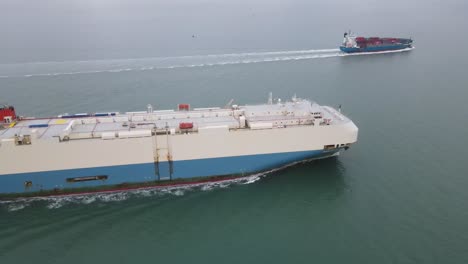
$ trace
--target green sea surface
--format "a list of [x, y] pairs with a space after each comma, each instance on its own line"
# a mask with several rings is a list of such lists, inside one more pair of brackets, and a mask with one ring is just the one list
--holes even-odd
[[[68, 113], [145, 110], [149, 102], [156, 109], [172, 109], [179, 103], [189, 103], [194, 107], [223, 106], [233, 98], [237, 104], [265, 103], [270, 91], [275, 98], [287, 99], [295, 95], [335, 107], [342, 104], [342, 111], [359, 126], [359, 141], [338, 157], [301, 164], [269, 173], [254, 175], [243, 181], [123, 193], [0, 202], [0, 263], [379, 263], [468, 263], [468, 103], [468, 66], [466, 12], [468, 5], [462, 1], [395, 1], [384, 3], [367, 0], [352, 6], [346, 1], [194, 1], [179, 0], [170, 3], [159, 1], [97, 1], [48, 2], [48, 8], [26, 1], [8, 1], [0, 17], [0, 102], [13, 104], [22, 116], [46, 116]], [[337, 50], [345, 30], [351, 28], [363, 35], [413, 37], [415, 47], [413, 51], [374, 55], [342, 56]]]

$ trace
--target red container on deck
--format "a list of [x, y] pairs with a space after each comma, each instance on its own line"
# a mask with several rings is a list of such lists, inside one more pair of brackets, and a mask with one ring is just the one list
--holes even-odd
[[183, 122], [184, 123], [180, 123], [179, 126], [180, 129], [192, 129], [193, 127], [193, 123]]
[[179, 104], [178, 106], [178, 110], [181, 111], [189, 111], [190, 109], [190, 105], [188, 104]]
[[5, 117], [9, 117], [8, 116], [12, 117], [12, 120], [14, 120], [16, 119], [16, 115], [14, 107], [10, 106], [0, 106], [0, 122], [3, 122]]

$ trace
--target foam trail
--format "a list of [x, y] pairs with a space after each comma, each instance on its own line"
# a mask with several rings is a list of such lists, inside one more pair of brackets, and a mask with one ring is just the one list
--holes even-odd
[[[206, 55], [204, 56], [213, 57], [229, 57], [250, 56], [254, 56], [275, 55], [281, 55], [296, 54], [317, 53], [333, 52], [337, 52], [340, 50], [338, 49], [319, 49], [315, 50], [306, 50], [286, 51], [266, 52], [260, 52], [244, 53], [240, 53], [220, 54]], [[188, 57], [198, 57], [196, 56], [185, 56]]]
[[303, 50], [260, 52], [219, 54], [203, 55], [197, 55], [173, 57], [164, 57], [133, 59], [113, 60], [77, 61], [53, 62], [42, 62], [18, 64], [0, 64], [0, 78], [19, 78], [42, 77], [51, 77], [65, 75], [113, 73], [111, 74], [136, 71], [146, 71], [183, 68], [208, 67], [227, 65], [290, 61], [362, 55], [404, 52], [415, 48], [402, 49], [404, 50], [348, 54], [336, 49]]
[[58, 209], [64, 206], [76, 204], [87, 205], [95, 203], [107, 203], [124, 201], [133, 197], [154, 197], [156, 198], [166, 196], [183, 196], [189, 192], [196, 191], [212, 191], [218, 189], [226, 188], [235, 185], [250, 184], [256, 182], [268, 174], [278, 170], [276, 169], [268, 172], [256, 174], [244, 177], [215, 182], [203, 183], [197, 183], [177, 186], [163, 187], [153, 187], [124, 191], [118, 191], [107, 193], [76, 194], [61, 196], [38, 197], [28, 198], [22, 198], [11, 200], [0, 201], [0, 209], [4, 206], [9, 212], [13, 212], [23, 210], [32, 204], [42, 204], [48, 209], [53, 210]]
[[334, 52], [339, 52], [339, 49], [310, 49], [308, 50], [295, 50], [281, 51], [259, 52], [233, 53], [217, 54], [195, 55], [178, 56], [160, 57], [137, 58], [123, 59], [94, 60], [61, 61], [32, 62], [22, 63], [0, 64], [0, 66], [5, 65], [10, 65], [14, 66], [23, 65], [44, 65], [51, 64], [80, 63], [115, 63], [113, 64], [121, 63], [125, 63], [131, 61], [147, 61], [158, 60], [181, 59], [202, 58], [206, 57], [211, 58], [236, 57], [249, 56], [281, 55], [294, 54], [315, 53]]
[[143, 71], [163, 69], [170, 69], [188, 67], [198, 67], [247, 63], [252, 63], [274, 61], [280, 61], [304, 58], [320, 57], [321, 54], [338, 53], [339, 49], [317, 49], [315, 50], [300, 50], [280, 51], [258, 52], [235, 53], [219, 54], [197, 55], [170, 57], [139, 58], [135, 59], [105, 60], [72, 61], [54, 62], [42, 62], [7, 64], [0, 64], [0, 78], [20, 77], [24, 78], [67, 75], [84, 74], [109, 73], [118, 73], [132, 71]]

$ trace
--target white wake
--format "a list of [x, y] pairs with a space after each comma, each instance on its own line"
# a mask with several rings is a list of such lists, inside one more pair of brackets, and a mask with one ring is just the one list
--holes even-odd
[[128, 190], [102, 193], [74, 194], [58, 196], [37, 197], [27, 198], [22, 198], [0, 201], [0, 210], [3, 206], [7, 211], [12, 212], [24, 209], [34, 204], [42, 204], [49, 209], [57, 209], [69, 204], [79, 204], [86, 205], [99, 202], [104, 203], [123, 201], [133, 197], [149, 197], [178, 196], [182, 196], [189, 192], [197, 191], [210, 191], [229, 187], [233, 185], [250, 184], [256, 182], [269, 173], [277, 170], [273, 170], [271, 171], [233, 179], [229, 179], [217, 182], [202, 183], [188, 184], [176, 186], [167, 186], [169, 187], [160, 186], [150, 187], [132, 190]]
[[367, 55], [387, 53], [405, 52], [413, 48], [400, 50], [368, 53], [347, 54], [342, 52], [338, 49], [320, 49], [280, 51], [258, 52], [234, 53], [219, 54], [197, 55], [170, 57], [139, 58], [133, 59], [103, 60], [72, 61], [54, 62], [41, 62], [9, 64], [0, 64], [0, 78], [15, 78], [68, 75], [106, 73], [118, 73], [136, 71], [147, 71], [165, 69], [187, 68], [196, 67], [209, 67], [227, 65], [259, 63], [288, 61], [338, 57], [361, 55]]

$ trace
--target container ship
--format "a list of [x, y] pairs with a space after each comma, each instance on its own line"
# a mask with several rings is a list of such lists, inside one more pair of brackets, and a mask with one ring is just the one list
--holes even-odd
[[335, 156], [357, 141], [358, 129], [355, 124], [338, 110], [328, 106], [322, 106], [312, 101], [294, 97], [289, 101], [273, 100], [271, 95], [267, 103], [256, 105], [229, 105], [225, 107], [193, 108], [188, 104], [178, 104], [175, 110], [154, 110], [150, 104], [145, 111], [121, 113], [117, 112], [83, 113], [46, 118], [32, 118], [18, 117], [13, 106], [0, 107], [1, 128], [0, 133], [0, 197], [12, 197], [59, 195], [95, 192], [106, 192], [127, 189], [147, 188], [204, 181], [221, 181], [285, 166], [292, 163]]
[[375, 52], [390, 51], [408, 49], [412, 47], [413, 40], [404, 38], [389, 38], [371, 37], [367, 38], [363, 37], [356, 37], [349, 33], [344, 33], [344, 39], [342, 45], [340, 46], [340, 50], [347, 53], [352, 53]]

